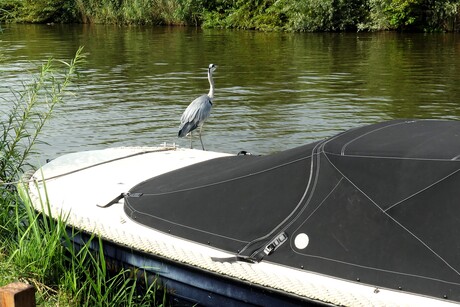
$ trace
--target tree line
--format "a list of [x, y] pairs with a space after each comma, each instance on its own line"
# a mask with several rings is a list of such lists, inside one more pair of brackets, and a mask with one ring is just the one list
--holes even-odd
[[115, 24], [172, 25], [188, 25], [212, 28], [226, 28], [253, 29], [267, 31], [373, 31], [388, 30], [437, 32], [460, 31], [460, 0], [294, 0], [0, 0], [0, 22], [52, 23], [92, 23]]

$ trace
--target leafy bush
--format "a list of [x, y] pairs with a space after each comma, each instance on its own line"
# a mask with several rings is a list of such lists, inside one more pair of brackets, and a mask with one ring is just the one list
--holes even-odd
[[394, 28], [404, 29], [412, 25], [416, 20], [420, 0], [393, 0], [385, 10], [389, 13], [390, 19], [390, 25]]
[[269, 30], [300, 31], [335, 31], [380, 30], [454, 31], [459, 29], [460, 17], [460, 4], [458, 0], [307, 0], [301, 1], [291, 0], [139, 0], [4, 0], [0, 5], [0, 21], [47, 22], [82, 22], [87, 23], [188, 25], [210, 27]]
[[421, 21], [420, 26], [426, 31], [453, 31], [458, 30], [458, 24], [460, 21], [460, 2], [457, 0], [449, 0], [445, 1], [439, 0], [427, 0], [423, 8], [422, 7], [423, 15], [422, 13], [423, 18]]
[[365, 15], [362, 21], [358, 23], [357, 28], [359, 30], [368, 30], [372, 31], [381, 30], [390, 30], [390, 24], [389, 15], [387, 11], [388, 4], [389, 0], [368, 0], [368, 11], [369, 13]]
[[17, 0], [6, 0], [0, 4], [0, 21], [6, 22], [11, 21], [33, 23], [42, 23], [53, 22], [66, 23], [75, 21], [77, 19], [76, 15], [77, 11], [75, 9], [73, 1], [59, 0], [27, 0], [23, 1]]
[[22, 2], [19, 0], [5, 0], [0, 2], [0, 22], [3, 22], [14, 21], [18, 20], [22, 6]]

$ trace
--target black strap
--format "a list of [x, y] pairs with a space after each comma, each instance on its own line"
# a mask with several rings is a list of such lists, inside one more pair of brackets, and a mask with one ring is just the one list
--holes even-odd
[[116, 203], [118, 203], [121, 199], [125, 197], [126, 193], [122, 193], [115, 198], [109, 202], [105, 204], [97, 204], [98, 207], [103, 208], [107, 208], [111, 206]]

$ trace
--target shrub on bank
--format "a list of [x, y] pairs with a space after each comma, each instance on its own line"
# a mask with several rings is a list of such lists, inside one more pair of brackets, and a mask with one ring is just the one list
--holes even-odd
[[292, 0], [205, 0], [94, 0], [4, 0], [0, 5], [0, 21], [48, 23], [54, 22], [63, 23], [141, 24], [160, 25], [189, 25], [213, 28], [226, 28], [255, 29], [267, 31], [329, 31], [386, 30], [425, 31], [458, 31], [460, 27], [460, 1], [456, 0], [309, 0], [302, 1]]
[[435, 31], [460, 31], [460, 0], [307, 0], [301, 1], [291, 0], [128, 0], [4, 0], [0, 4], [0, 21], [32, 22], [43, 23], [71, 23], [75, 22], [88, 23], [119, 24], [178, 25], [188, 25], [218, 28], [256, 29], [267, 31], [279, 30], [288, 31], [341, 31], [374, 30]]

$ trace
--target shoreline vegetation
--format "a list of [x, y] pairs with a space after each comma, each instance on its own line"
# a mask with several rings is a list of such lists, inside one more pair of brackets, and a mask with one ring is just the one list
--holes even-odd
[[72, 239], [79, 231], [65, 227], [66, 216], [51, 216], [51, 210], [46, 195], [40, 195], [43, 214], [38, 212], [32, 207], [26, 186], [24, 173], [33, 168], [29, 161], [34, 151], [35, 144], [41, 142], [40, 137], [43, 128], [52, 117], [53, 110], [65, 101], [66, 96], [72, 93], [72, 83], [78, 76], [78, 66], [85, 59], [80, 46], [71, 62], [50, 59], [42, 64], [37, 73], [32, 75], [29, 81], [24, 81], [23, 86], [18, 90], [11, 89], [15, 97], [6, 103], [7, 109], [3, 109], [0, 136], [0, 287], [17, 281], [33, 285], [36, 290], [36, 301], [38, 306], [163, 306], [167, 305], [166, 291], [162, 288], [157, 279], [148, 279], [141, 269], [116, 267], [112, 260], [105, 257], [103, 250], [103, 241], [95, 235], [81, 246], [77, 246]]
[[267, 31], [311, 32], [326, 31], [381, 31], [385, 30], [427, 32], [460, 32], [460, 0], [279, 0], [138, 0], [3, 0], [0, 4], [0, 22], [35, 23], [76, 23], [138, 25], [162, 25], [193, 26], [207, 28], [219, 28], [246, 29]]

